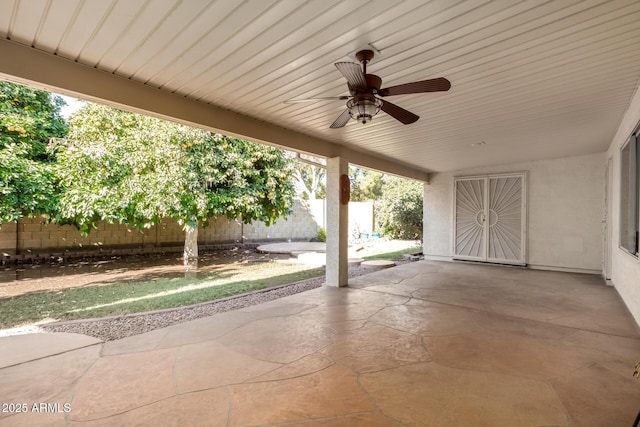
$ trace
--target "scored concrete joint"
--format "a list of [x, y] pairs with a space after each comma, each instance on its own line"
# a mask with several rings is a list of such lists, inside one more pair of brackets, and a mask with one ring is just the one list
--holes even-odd
[[35, 360], [59, 354], [102, 343], [103, 341], [99, 339], [81, 334], [71, 333], [32, 333], [34, 334], [8, 336], [0, 338], [0, 368], [4, 368], [29, 362]]
[[392, 267], [396, 265], [394, 261], [378, 259], [378, 260], [373, 259], [375, 260], [370, 260], [362, 262], [360, 265], [367, 268], [378, 270], [384, 269]]

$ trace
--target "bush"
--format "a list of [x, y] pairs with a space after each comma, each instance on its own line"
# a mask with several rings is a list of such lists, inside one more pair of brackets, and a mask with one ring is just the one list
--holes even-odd
[[321, 228], [317, 233], [317, 240], [321, 242], [326, 242], [326, 230], [323, 228]]
[[394, 177], [389, 177], [385, 183], [382, 196], [376, 204], [376, 226], [385, 236], [398, 239], [414, 240], [422, 240], [423, 226], [423, 187], [422, 183]]

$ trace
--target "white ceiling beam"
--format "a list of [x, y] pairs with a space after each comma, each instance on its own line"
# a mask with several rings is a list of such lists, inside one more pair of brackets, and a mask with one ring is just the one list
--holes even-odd
[[326, 157], [341, 157], [357, 165], [421, 181], [428, 182], [428, 172], [408, 165], [360, 151], [329, 141], [313, 137], [208, 104], [193, 100], [75, 62], [7, 40], [0, 40], [0, 79], [11, 81], [78, 98], [197, 127], [223, 134], [314, 155]]

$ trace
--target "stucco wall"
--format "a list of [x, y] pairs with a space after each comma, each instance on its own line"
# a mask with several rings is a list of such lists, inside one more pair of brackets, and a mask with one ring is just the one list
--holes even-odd
[[527, 171], [528, 175], [527, 182], [527, 211], [528, 221], [527, 262], [531, 267], [597, 273], [601, 272], [602, 258], [602, 220], [604, 189], [604, 171], [605, 153], [582, 156], [530, 162], [445, 173], [433, 174], [429, 184], [425, 184], [424, 203], [425, 210], [424, 227], [424, 254], [431, 258], [451, 258], [453, 254], [452, 242], [453, 230], [453, 180], [455, 176], [465, 176]]
[[636, 321], [640, 326], [640, 260], [619, 248], [620, 188], [620, 164], [621, 158], [620, 149], [627, 140], [640, 120], [640, 94], [637, 90], [617, 132], [611, 143], [603, 164], [603, 169], [608, 158], [613, 159], [612, 188], [612, 211], [610, 217], [610, 223], [612, 227], [611, 257], [612, 261], [611, 276], [611, 281], [634, 317]]

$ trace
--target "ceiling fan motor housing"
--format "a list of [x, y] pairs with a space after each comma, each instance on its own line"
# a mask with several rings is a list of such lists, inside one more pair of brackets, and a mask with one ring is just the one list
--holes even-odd
[[378, 92], [382, 84], [382, 80], [379, 76], [371, 74], [365, 74], [365, 79], [369, 90], [373, 92], [374, 94]]

